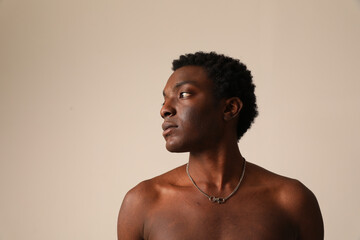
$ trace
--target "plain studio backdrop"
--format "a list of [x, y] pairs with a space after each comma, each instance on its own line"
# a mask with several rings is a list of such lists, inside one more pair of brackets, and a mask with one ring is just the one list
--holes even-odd
[[360, 126], [360, 1], [356, 0], [294, 0], [194, 1], [50, 0], [0, 0], [0, 240], [116, 239], [116, 223], [119, 208], [125, 193], [141, 181], [160, 174], [187, 162], [187, 154], [171, 154], [166, 151], [161, 128], [160, 108], [163, 100], [162, 90], [171, 72], [171, 62], [181, 54], [202, 50], [223, 53], [242, 60], [253, 73], [260, 114], [253, 126], [240, 142], [240, 149], [248, 161], [258, 164], [274, 172], [300, 180], [314, 192], [318, 199], [325, 223], [325, 238], [329, 240], [360, 240], [360, 162], [359, 146]]

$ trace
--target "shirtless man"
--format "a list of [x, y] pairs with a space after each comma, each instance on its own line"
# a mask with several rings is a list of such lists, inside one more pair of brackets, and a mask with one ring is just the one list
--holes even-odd
[[160, 113], [164, 121], [162, 126], [167, 150], [171, 152], [189, 152], [189, 163], [169, 172], [139, 184], [126, 194], [119, 213], [118, 222], [118, 240], [240, 240], [296, 240], [323, 240], [323, 222], [318, 203], [313, 193], [298, 181], [275, 174], [247, 161], [241, 154], [237, 142], [249, 128], [257, 114], [256, 100], [250, 71], [238, 60], [214, 53], [197, 53], [184, 55], [173, 62], [173, 71], [163, 91], [164, 103]]

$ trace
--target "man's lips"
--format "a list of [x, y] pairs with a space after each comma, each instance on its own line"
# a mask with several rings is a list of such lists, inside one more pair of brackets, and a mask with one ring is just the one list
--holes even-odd
[[177, 128], [177, 125], [171, 122], [165, 122], [162, 124], [163, 134], [164, 138], [167, 135], [175, 128]]

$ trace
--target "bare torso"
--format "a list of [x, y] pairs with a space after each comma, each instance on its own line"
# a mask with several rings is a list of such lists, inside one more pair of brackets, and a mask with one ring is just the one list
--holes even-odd
[[[307, 239], [302, 228], [309, 228], [314, 227], [314, 231], [321, 228], [308, 224], [306, 218], [311, 218], [322, 224], [321, 215], [315, 198], [311, 192], [304, 186], [300, 182], [274, 174], [253, 164], [249, 163], [245, 177], [237, 193], [224, 204], [212, 203], [193, 186], [185, 172], [185, 165], [177, 168], [165, 174], [142, 183], [128, 193], [119, 216], [119, 221], [121, 225], [119, 229], [119, 239], [134, 239], [159, 240], [168, 239], [175, 240], [194, 239], [221, 240], [244, 239], [248, 240], [252, 239], [267, 240], [275, 239], [279, 240], [284, 239]], [[121, 215], [128, 215], [128, 219], [122, 219]], [[125, 225], [128, 220], [133, 224]], [[131, 238], [129, 231], [134, 233]]]

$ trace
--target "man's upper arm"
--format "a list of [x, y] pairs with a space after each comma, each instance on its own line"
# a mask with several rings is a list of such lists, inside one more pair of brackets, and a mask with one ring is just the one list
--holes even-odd
[[118, 240], [139, 240], [143, 239], [143, 231], [144, 221], [145, 207], [143, 199], [144, 199], [144, 194], [139, 185], [128, 192], [124, 198], [124, 199], [119, 212], [117, 230]]
[[295, 183], [286, 194], [290, 195], [285, 197], [282, 199], [286, 199], [286, 206], [292, 218], [298, 229], [298, 239], [303, 240], [324, 240], [324, 229], [322, 217], [318, 202], [315, 196], [311, 191], [298, 181], [295, 181]]

